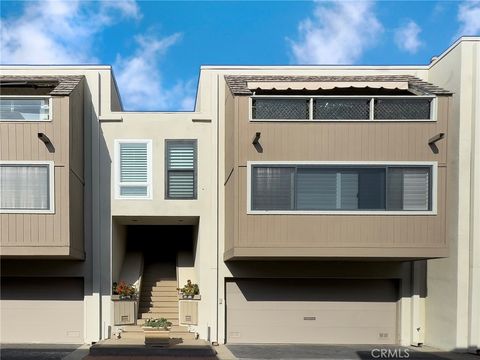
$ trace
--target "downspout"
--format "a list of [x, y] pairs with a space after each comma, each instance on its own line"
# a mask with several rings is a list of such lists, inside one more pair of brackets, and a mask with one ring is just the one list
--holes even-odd
[[215, 306], [216, 308], [216, 339], [217, 345], [219, 338], [219, 283], [220, 285], [219, 276], [220, 276], [219, 271], [219, 204], [219, 165], [220, 167], [219, 158], [219, 143], [220, 139], [219, 134], [219, 78], [217, 74], [216, 78], [217, 82], [217, 87], [216, 91], [217, 93], [216, 100], [217, 104], [216, 105], [217, 109], [216, 114], [217, 121], [216, 122], [217, 142], [216, 146], [217, 150], [216, 156], [217, 160], [216, 169], [216, 181], [217, 179], [216, 188], [216, 224], [217, 222], [216, 231], [216, 289], [216, 302]]

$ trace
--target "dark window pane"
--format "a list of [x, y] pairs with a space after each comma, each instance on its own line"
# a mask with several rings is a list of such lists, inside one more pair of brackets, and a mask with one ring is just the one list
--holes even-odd
[[293, 202], [294, 168], [270, 167], [253, 167], [252, 172], [252, 210], [293, 210]]
[[369, 119], [370, 107], [370, 99], [335, 99], [314, 99], [314, 108], [313, 115], [314, 119], [332, 119], [337, 120], [360, 119]]
[[362, 169], [359, 171], [358, 188], [358, 209], [367, 210], [385, 210], [385, 169], [381, 168], [382, 169]]
[[374, 119], [396, 119], [400, 120], [405, 119], [407, 120], [412, 119], [430, 119], [430, 113], [431, 99], [419, 98], [413, 98], [409, 99], [376, 99], [374, 106]]
[[359, 176], [358, 171], [354, 170], [346, 170], [341, 172], [341, 179], [340, 197], [341, 210], [353, 210], [358, 209], [358, 188]]
[[252, 99], [252, 119], [309, 119], [309, 99], [280, 99]]

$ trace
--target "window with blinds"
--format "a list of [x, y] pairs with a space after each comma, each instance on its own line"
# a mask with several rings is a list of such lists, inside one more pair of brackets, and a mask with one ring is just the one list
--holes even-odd
[[386, 165], [362, 166], [288, 165], [253, 165], [251, 173], [251, 210], [322, 211], [428, 211], [432, 209], [431, 190], [432, 166], [394, 166]]
[[5, 163], [0, 165], [0, 212], [40, 212], [53, 211], [53, 164], [23, 164]]
[[117, 178], [118, 178], [117, 193], [117, 197], [122, 198], [151, 198], [151, 140], [119, 140], [117, 143], [118, 165]]
[[197, 140], [166, 140], [166, 189], [165, 193], [167, 199], [196, 199], [197, 195], [196, 185], [197, 161]]
[[47, 121], [51, 120], [51, 98], [47, 97], [26, 97], [24, 96], [20, 97], [2, 96], [0, 99], [0, 121], [19, 121], [23, 122], [28, 121]]

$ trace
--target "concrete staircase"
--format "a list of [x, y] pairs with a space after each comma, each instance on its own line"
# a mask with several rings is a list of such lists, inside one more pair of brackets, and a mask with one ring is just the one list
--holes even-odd
[[188, 327], [179, 325], [179, 319], [178, 296], [175, 263], [163, 262], [158, 263], [151, 263], [146, 265], [143, 273], [140, 297], [138, 317], [136, 326], [124, 326], [124, 333], [121, 337], [140, 337], [144, 336], [142, 326], [148, 318], [165, 318], [173, 324], [170, 333], [171, 338], [180, 339], [194, 339], [196, 334], [188, 332]]

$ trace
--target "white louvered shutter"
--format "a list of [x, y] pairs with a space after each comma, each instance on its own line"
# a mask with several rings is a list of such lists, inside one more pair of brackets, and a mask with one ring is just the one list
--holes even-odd
[[149, 197], [149, 175], [148, 152], [148, 142], [140, 142], [136, 143], [132, 142], [119, 143], [120, 161], [120, 196], [125, 197]]
[[429, 169], [419, 168], [417, 169], [405, 169], [403, 180], [404, 184], [403, 199], [403, 210], [429, 210]]
[[430, 209], [430, 168], [389, 168], [388, 191], [388, 210], [396, 210], [425, 211]]

